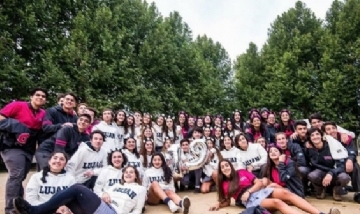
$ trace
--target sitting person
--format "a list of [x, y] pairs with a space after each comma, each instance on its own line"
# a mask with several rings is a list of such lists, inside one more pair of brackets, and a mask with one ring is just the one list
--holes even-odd
[[266, 164], [264, 179], [263, 177], [263, 182], [265, 186], [272, 187], [282, 187], [286, 188], [291, 192], [303, 198], [305, 198], [304, 189], [298, 168], [297, 169], [296, 163], [289, 158], [284, 154], [282, 149], [275, 146], [269, 147], [267, 166]]
[[[246, 208], [258, 206], [258, 205], [272, 212], [277, 211], [288, 214], [300, 214], [300, 212], [286, 204], [290, 203], [304, 211], [311, 214], [326, 214], [321, 212], [308, 202], [297, 195], [283, 188], [272, 188], [268, 187], [263, 189], [262, 181], [258, 179], [251, 173], [243, 169], [236, 171], [229, 160], [223, 160], [219, 162], [218, 179], [218, 201], [215, 205], [210, 207], [210, 211], [220, 210], [220, 208], [230, 206], [231, 197], [235, 199], [235, 201], [242, 203]], [[340, 214], [339, 210], [333, 207], [328, 214]]]
[[[26, 200], [32, 205], [36, 205], [41, 204], [46, 202], [57, 193], [68, 188], [76, 183], [75, 178], [64, 170], [64, 168], [68, 160], [67, 155], [63, 152], [56, 152], [51, 154], [48, 162], [48, 166], [44, 167], [43, 170], [32, 175], [26, 187], [25, 196]], [[67, 213], [68, 208], [63, 206], [58, 209], [56, 213]]]
[[[44, 203], [34, 206], [30, 205], [30, 203], [19, 197], [14, 199], [13, 202], [17, 214], [44, 214], [55, 213], [58, 207], [65, 205], [74, 213], [99, 214], [141, 214], [146, 196], [146, 188], [140, 185], [139, 174], [135, 167], [130, 166], [124, 167], [124, 172], [122, 176], [122, 184], [117, 184], [107, 191], [112, 202], [108, 204], [103, 201], [94, 193], [83, 185], [76, 184], [54, 195], [51, 199]], [[72, 208], [69, 204], [73, 204]]]
[[340, 142], [333, 140], [331, 143], [324, 140], [323, 136], [324, 136], [323, 132], [318, 128], [309, 128], [308, 133], [309, 143], [307, 143], [307, 147], [305, 153], [308, 158], [309, 158], [311, 166], [314, 169], [308, 175], [308, 179], [314, 187], [316, 192], [316, 198], [320, 199], [324, 199], [326, 195], [326, 187], [334, 185], [333, 190], [333, 198], [337, 201], [341, 201], [342, 199], [340, 195], [342, 188], [346, 186], [350, 179], [349, 175], [345, 172], [345, 162], [348, 157], [346, 149], [342, 146]]
[[173, 182], [172, 172], [170, 168], [166, 164], [164, 156], [160, 153], [155, 153], [151, 159], [151, 167], [146, 170], [144, 176], [143, 181], [143, 185], [147, 188], [148, 192], [148, 196], [147, 200], [148, 204], [153, 205], [158, 205], [162, 201], [167, 204], [169, 208], [172, 213], [177, 212], [181, 208], [183, 213], [187, 214], [189, 212], [190, 202], [189, 198], [186, 196], [182, 199], [175, 193], [174, 180]]

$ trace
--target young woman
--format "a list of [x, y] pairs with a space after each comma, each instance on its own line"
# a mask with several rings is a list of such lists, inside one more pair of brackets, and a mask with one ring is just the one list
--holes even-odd
[[94, 126], [92, 131], [99, 130], [105, 135], [106, 139], [102, 147], [107, 153], [116, 148], [121, 148], [120, 145], [121, 147], [118, 137], [118, 132], [117, 128], [114, 127], [112, 123], [113, 119], [113, 110], [107, 108], [103, 110], [102, 115], [102, 121], [98, 124]]
[[288, 109], [284, 109], [279, 113], [280, 115], [280, 122], [275, 127], [277, 132], [284, 132], [288, 138], [295, 132], [294, 123], [290, 116], [290, 111], [286, 110]]
[[130, 137], [125, 140], [124, 148], [122, 150], [123, 154], [127, 155], [126, 156], [128, 161], [127, 165], [135, 167], [140, 174], [140, 178], [141, 178], [144, 172], [144, 171], [142, 163], [139, 152], [138, 151], [136, 146], [136, 142], [135, 138], [131, 137]]
[[124, 136], [124, 140], [131, 136], [134, 137], [135, 135], [135, 117], [133, 115], [129, 115], [127, 118], [126, 123], [127, 129], [125, 129]]
[[263, 176], [267, 161], [267, 153], [265, 149], [259, 144], [249, 143], [242, 132], [236, 137], [235, 141], [235, 145], [239, 150], [238, 157], [238, 161], [242, 163], [242, 167], [252, 173], [258, 178], [260, 178]]
[[211, 188], [215, 183], [216, 185], [217, 175], [217, 171], [218, 163], [221, 159], [222, 161], [222, 156], [219, 150], [215, 146], [214, 139], [212, 138], [206, 138], [206, 142], [209, 152], [209, 154], [208, 159], [206, 163], [203, 167], [203, 172], [205, 176], [202, 181], [201, 190], [202, 193], [206, 193], [210, 192]]
[[139, 139], [141, 140], [139, 142], [137, 139], [137, 150], [140, 151], [142, 147], [145, 140], [149, 138], [154, 140], [154, 135], [155, 131], [152, 127], [148, 126], [146, 126], [142, 128], [142, 132]]
[[196, 126], [200, 128], [203, 128], [204, 124], [204, 118], [202, 116], [198, 116], [196, 119]]
[[318, 128], [311, 128], [307, 131], [309, 142], [305, 151], [306, 156], [308, 157], [312, 167], [313, 171], [310, 172], [307, 177], [314, 187], [316, 192], [316, 197], [319, 199], [324, 199], [326, 195], [326, 188], [329, 186], [333, 186], [333, 196], [334, 200], [339, 201], [343, 200], [340, 195], [343, 188], [347, 185], [350, 180], [349, 176], [346, 172], [345, 166], [346, 160], [348, 156], [346, 149], [337, 141], [331, 142], [331, 144], [324, 140], [323, 136], [323, 132]]
[[274, 112], [269, 112], [267, 122], [266, 127], [269, 133], [269, 138], [270, 136], [269, 143], [271, 144], [275, 142], [275, 135], [277, 131], [276, 128], [277, 127], [279, 126], [276, 124], [276, 117]]
[[259, 137], [264, 137], [267, 143], [269, 143], [270, 137], [269, 138], [269, 133], [266, 128], [266, 126], [262, 123], [261, 122], [261, 117], [258, 115], [256, 115], [251, 118], [250, 119], [250, 123], [245, 132], [247, 140], [252, 143], [256, 141]]
[[261, 118], [261, 122], [265, 124], [267, 123], [268, 116], [270, 112], [266, 107], [265, 107], [261, 109], [260, 114]]
[[166, 137], [165, 136], [164, 145], [161, 152], [163, 155], [165, 159], [167, 166], [173, 171], [175, 166], [173, 160], [173, 156], [172, 152], [169, 151], [170, 146], [173, 144], [172, 140], [170, 138]]
[[239, 133], [240, 135], [240, 131], [235, 129], [231, 120], [229, 119], [227, 119], [225, 125], [224, 133], [228, 133], [226, 134], [231, 137], [234, 141], [235, 139], [235, 138]]
[[243, 132], [245, 129], [244, 130], [245, 124], [243, 117], [241, 115], [241, 111], [237, 110], [235, 110], [232, 115], [231, 119], [233, 127], [240, 132]]
[[117, 148], [122, 148], [124, 143], [124, 139], [127, 128], [128, 130], [127, 123], [127, 119], [126, 112], [123, 110], [118, 110], [116, 113], [116, 114], [113, 125], [117, 130], [117, 136], [119, 144], [119, 147]]
[[207, 127], [205, 126], [212, 127], [213, 127], [213, 122], [212, 118], [210, 114], [207, 114], [204, 118], [204, 126]]
[[82, 185], [76, 184], [56, 194], [47, 202], [36, 206], [31, 206], [28, 202], [21, 198], [15, 198], [13, 201], [17, 214], [21, 214], [25, 213], [30, 214], [44, 214], [55, 213], [57, 208], [64, 205], [73, 204], [74, 209], [70, 210], [74, 213], [99, 214], [141, 214], [145, 202], [146, 194], [146, 188], [140, 185], [139, 173], [137, 171], [134, 167], [129, 166], [124, 168], [124, 172], [122, 176], [123, 184], [117, 184], [107, 191], [108, 196], [112, 202], [108, 204], [100, 199], [97, 195], [87, 188]]
[[211, 126], [207, 125], [205, 127], [204, 125], [203, 132], [204, 138], [208, 138], [211, 137], [213, 129]]
[[156, 121], [157, 122], [153, 126], [155, 133], [154, 142], [155, 140], [155, 150], [160, 152], [163, 146], [163, 141], [165, 133], [165, 116], [163, 115], [159, 115]]
[[152, 156], [155, 152], [155, 148], [153, 139], [149, 138], [145, 139], [142, 145], [142, 147], [140, 151], [140, 159], [142, 163], [144, 170], [150, 167], [151, 165], [151, 160]]
[[218, 127], [222, 128], [223, 121], [223, 117], [220, 115], [215, 115], [214, 120], [214, 127]]
[[182, 129], [182, 133], [183, 137], [186, 137], [188, 133], [189, 128], [188, 121], [188, 116], [186, 112], [184, 111], [180, 111], [178, 114], [178, 120], [177, 125], [181, 127]]
[[[26, 187], [25, 196], [26, 200], [33, 206], [47, 202], [50, 198], [58, 192], [68, 188], [76, 183], [75, 178], [64, 170], [68, 159], [67, 155], [63, 152], [56, 152], [51, 154], [49, 159], [48, 164], [43, 170], [32, 175]], [[64, 206], [57, 210], [58, 213], [66, 213], [60, 210], [69, 210]]]
[[214, 129], [214, 136], [213, 136], [215, 143], [215, 147], [219, 149], [220, 148], [220, 144], [222, 136], [223, 136], [222, 129], [221, 127], [217, 126]]
[[173, 213], [177, 212], [180, 207], [185, 214], [189, 213], [190, 201], [186, 195], [182, 200], [175, 192], [174, 184], [171, 170], [166, 164], [164, 157], [161, 153], [156, 153], [152, 156], [151, 163], [151, 168], [147, 169], [144, 176], [143, 181], [143, 186], [145, 186], [148, 191], [148, 197], [147, 202], [151, 205], [158, 205], [162, 201], [169, 206], [170, 211]]
[[188, 131], [186, 137], [184, 135], [184, 138], [190, 138], [192, 136], [192, 132], [195, 127], [196, 117], [197, 116], [189, 116], [187, 121], [188, 125]]
[[262, 137], [258, 138], [255, 142], [255, 143], [259, 144], [266, 150], [267, 149], [267, 145], [264, 137]]
[[175, 144], [179, 144], [181, 140], [182, 139], [183, 139], [181, 128], [181, 127], [176, 125], [173, 120], [169, 115], [166, 119], [165, 136], [170, 138]]
[[82, 142], [76, 152], [71, 158], [68, 163], [66, 167], [67, 172], [71, 174], [76, 177], [76, 183], [83, 184], [89, 188], [93, 189], [96, 180], [102, 168], [107, 165], [107, 160], [106, 162], [107, 155], [106, 151], [102, 147], [105, 140], [105, 136], [100, 130], [96, 130], [91, 133], [90, 138], [90, 142]]
[[[304, 211], [311, 214], [326, 214], [321, 212], [311, 205], [309, 202], [285, 189], [281, 188], [272, 188], [268, 187], [263, 189], [262, 181], [258, 179], [251, 173], [246, 170], [240, 170], [236, 171], [228, 160], [223, 160], [219, 162], [218, 175], [218, 203], [210, 207], [210, 211], [218, 210], [220, 208], [230, 206], [230, 201], [231, 197], [235, 199], [235, 201], [243, 204], [246, 208], [260, 205], [264, 208], [270, 211], [278, 210], [282, 213], [300, 214], [300, 212], [286, 204], [290, 203]], [[337, 208], [332, 208], [328, 214], [339, 214], [340, 212]]]
[[239, 169], [244, 167], [241, 162], [240, 163], [239, 156], [240, 150], [235, 146], [233, 141], [232, 138], [227, 135], [224, 135], [222, 142], [220, 145], [221, 154], [223, 158], [229, 160], [232, 164], [235, 169], [235, 170], [239, 170]]
[[282, 187], [286, 188], [291, 192], [303, 198], [305, 197], [302, 181], [300, 177], [300, 173], [297, 168], [296, 163], [289, 158], [283, 153], [281, 149], [275, 146], [271, 146], [269, 149], [267, 165], [266, 165], [264, 178], [263, 183], [269, 187]]
[[103, 194], [106, 192], [116, 184], [121, 184], [122, 170], [125, 166], [127, 163], [127, 159], [126, 155], [123, 154], [121, 150], [116, 149], [116, 150], [110, 152], [107, 157], [108, 166], [103, 168], [96, 181], [94, 188], [94, 193], [96, 193], [104, 202], [109, 203], [111, 202], [110, 199], [107, 194]]

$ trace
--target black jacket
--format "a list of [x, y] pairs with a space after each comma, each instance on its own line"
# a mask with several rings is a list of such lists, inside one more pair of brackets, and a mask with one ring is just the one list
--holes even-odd
[[301, 179], [296, 169], [296, 165], [292, 160], [288, 160], [286, 164], [282, 162], [279, 163], [278, 167], [279, 175], [281, 182], [285, 183], [286, 188], [290, 191], [294, 193], [303, 198], [305, 197], [303, 184]]
[[287, 148], [291, 155], [291, 159], [297, 163], [297, 166], [308, 166], [305, 155], [303, 150], [300, 146], [300, 145], [293, 143], [290, 141], [288, 141]]
[[333, 177], [338, 175], [341, 173], [345, 172], [345, 159], [335, 160], [334, 161], [331, 155], [330, 149], [327, 142], [324, 142], [323, 148], [319, 149], [319, 150], [315, 148], [306, 148], [306, 155], [310, 161], [310, 164], [313, 169], [318, 169], [329, 174], [333, 176]]
[[[354, 143], [354, 139], [350, 140], [352, 141], [346, 143], [342, 142], [341, 143], [346, 149], [348, 152], [348, 159], [352, 160], [354, 164], [355, 163], [357, 162], [357, 154]], [[341, 136], [338, 132], [337, 137], [337, 139], [341, 139]], [[342, 140], [337, 140], [340, 141]]]
[[39, 144], [40, 143], [41, 143], [52, 136], [54, 134], [63, 127], [61, 125], [68, 122], [76, 124], [77, 120], [77, 116], [74, 114], [70, 114], [64, 111], [62, 107], [63, 106], [56, 106], [50, 108], [46, 110], [46, 114], [45, 116], [42, 124], [43, 132], [41, 136]]
[[[36, 144], [38, 135], [37, 135], [39, 131], [30, 129], [25, 125], [21, 123], [18, 120], [14, 119], [8, 118], [0, 121], [0, 146], [1, 150], [12, 148], [18, 148], [30, 153], [30, 154], [34, 154], [36, 149]], [[21, 144], [18, 142], [22, 142]]]
[[86, 142], [90, 140], [90, 138], [88, 134], [84, 132], [85, 133], [80, 133], [77, 126], [75, 125], [72, 127], [66, 126], [61, 129], [54, 135], [52, 137], [45, 141], [39, 146], [38, 151], [43, 152], [51, 153], [55, 151], [65, 151], [70, 157], [77, 151], [78, 147], [81, 142]]

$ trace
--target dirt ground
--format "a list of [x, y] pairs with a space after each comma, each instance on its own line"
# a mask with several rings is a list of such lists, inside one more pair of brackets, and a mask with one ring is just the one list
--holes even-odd
[[[208, 208], [216, 202], [216, 193], [202, 194], [195, 194], [191, 192], [186, 192], [184, 193], [180, 193], [180, 196], [189, 195], [192, 204], [191, 206], [190, 213], [197, 214], [213, 213], [214, 214], [238, 214], [243, 210], [235, 206], [232, 201], [233, 206], [228, 208], [224, 208], [218, 211], [214, 212], [209, 212]], [[360, 205], [355, 203], [352, 201], [353, 193], [349, 193], [348, 195], [344, 196], [342, 202], [334, 202], [330, 196], [326, 199], [322, 200], [318, 200], [314, 198], [306, 198], [309, 202], [322, 211], [326, 212], [332, 207], [336, 207], [340, 209], [343, 214], [355, 214], [360, 212]], [[7, 172], [1, 172], [0, 175], [0, 214], [4, 214], [4, 209], [3, 209], [5, 202], [4, 196], [6, 179], [7, 179]], [[145, 214], [161, 214], [170, 213], [169, 209], [164, 205], [159, 205], [157, 206], [147, 206]], [[26, 185], [27, 180], [23, 183]], [[35, 172], [32, 170], [31, 174]]]

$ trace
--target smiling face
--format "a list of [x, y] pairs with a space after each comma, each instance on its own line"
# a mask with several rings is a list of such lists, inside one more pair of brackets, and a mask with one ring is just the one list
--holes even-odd
[[134, 168], [132, 167], [127, 167], [123, 173], [123, 180], [127, 183], [135, 183], [137, 178], [137, 176]]
[[162, 160], [160, 156], [159, 155], [155, 155], [152, 159], [152, 164], [154, 167], [158, 169], [159, 168], [161, 168], [162, 164]]
[[127, 119], [127, 123], [130, 127], [131, 126], [134, 124], [134, 117], [133, 116], [129, 116]]
[[337, 132], [337, 127], [333, 125], [327, 125], [323, 128], [325, 128], [325, 132], [326, 134], [331, 136], [336, 139], [337, 139], [337, 135], [338, 131]]
[[290, 116], [288, 112], [282, 112], [281, 115], [281, 121], [286, 123], [289, 122], [290, 118]]
[[143, 122], [145, 125], [149, 125], [151, 121], [151, 116], [149, 114], [145, 114], [143, 117]]
[[111, 160], [114, 168], [119, 169], [121, 169], [123, 161], [123, 157], [121, 152], [117, 151], [116, 151], [112, 153], [112, 158]]
[[229, 178], [231, 174], [232, 171], [231, 166], [228, 162], [225, 161], [221, 161], [223, 162], [220, 162], [220, 169], [224, 176]]
[[261, 120], [257, 117], [255, 117], [254, 119], [253, 117], [252, 124], [255, 128], [259, 128], [261, 124]]
[[82, 116], [77, 119], [77, 124], [78, 128], [81, 132], [85, 130], [90, 126], [90, 122], [88, 118], [84, 116]]
[[67, 162], [65, 155], [62, 153], [55, 153], [50, 159], [48, 162], [50, 169], [50, 171], [56, 173], [60, 173], [64, 168]]
[[269, 114], [267, 120], [268, 124], [275, 124], [275, 115], [273, 114]]
[[185, 115], [184, 114], [180, 114], [179, 117], [179, 122], [180, 124], [184, 124], [186, 119]]
[[205, 124], [204, 123], [202, 118], [198, 118], [196, 121], [196, 125], [199, 127], [201, 127]]
[[220, 127], [216, 127], [215, 130], [215, 137], [220, 138], [221, 137], [221, 133], [222, 131]]
[[226, 148], [227, 150], [231, 148], [232, 146], [232, 141], [230, 137], [229, 136], [225, 136], [223, 141], [224, 143], [225, 150]]
[[208, 116], [205, 116], [204, 120], [205, 124], [211, 124], [211, 117], [207, 115]]
[[211, 133], [210, 127], [209, 129], [208, 127], [204, 129], [204, 136], [206, 137], [210, 137]]
[[153, 152], [154, 146], [153, 147], [153, 142], [151, 141], [146, 141], [144, 147], [145, 145], [145, 150], [148, 152]]
[[38, 90], [40, 91], [36, 91], [31, 97], [30, 95], [30, 101], [33, 107], [38, 108], [39, 108], [45, 104], [46, 100], [46, 94], [42, 91]]
[[190, 126], [194, 126], [195, 121], [193, 117], [189, 117], [188, 120], [189, 127]]
[[315, 145], [322, 143], [322, 137], [320, 133], [321, 132], [316, 131], [310, 134], [310, 141]]
[[271, 147], [268, 154], [269, 154], [270, 159], [273, 160], [278, 160], [281, 154], [278, 148], [275, 147]]
[[285, 134], [281, 133], [282, 134], [277, 134], [276, 137], [276, 142], [277, 146], [281, 148], [282, 149], [286, 149], [287, 147], [287, 142], [288, 142]]
[[269, 113], [267, 112], [269, 111], [265, 111], [261, 112], [262, 119], [263, 118], [267, 119]]
[[215, 118], [214, 122], [215, 126], [217, 126], [221, 127], [221, 125], [222, 123], [220, 118]]
[[127, 139], [127, 140], [125, 144], [125, 148], [129, 150], [130, 151], [134, 150], [136, 146], [135, 140], [131, 138]]
[[144, 131], [144, 136], [147, 138], [151, 138], [153, 135], [151, 128], [146, 128]]
[[181, 148], [184, 152], [189, 152], [189, 142], [185, 141], [183, 143], [182, 141]]
[[209, 150], [214, 147], [214, 145], [212, 141], [211, 140], [207, 140], [206, 143]]
[[63, 108], [68, 109], [73, 109], [76, 105], [76, 101], [74, 97], [71, 95], [69, 94], [64, 97]]
[[322, 121], [318, 119], [312, 119], [311, 121], [311, 125], [314, 129], [315, 128], [321, 129], [322, 124], [323, 126], [323, 121]]
[[231, 121], [227, 121], [226, 124], [227, 129], [231, 131], [233, 128]]
[[116, 116], [117, 121], [119, 122], [123, 122], [124, 121], [126, 116], [125, 113], [126, 112], [121, 111], [120, 110]]
[[166, 149], [170, 148], [171, 144], [171, 140], [170, 139], [166, 139], [164, 143], [164, 145], [165, 149]]

